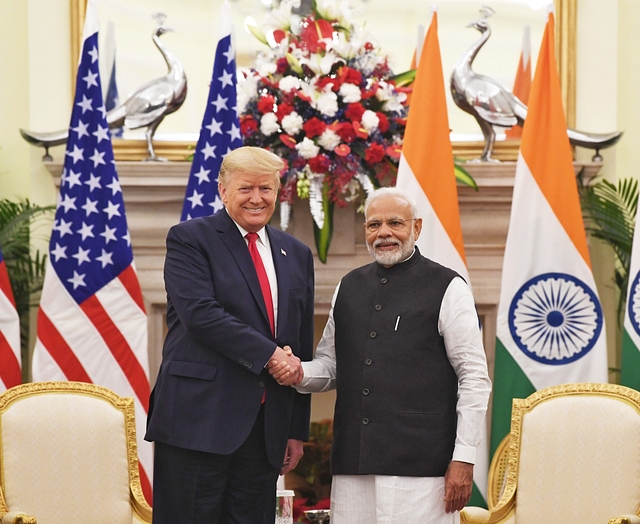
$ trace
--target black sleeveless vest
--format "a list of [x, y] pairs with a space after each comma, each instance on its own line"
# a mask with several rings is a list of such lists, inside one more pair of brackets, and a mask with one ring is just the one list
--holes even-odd
[[457, 377], [447, 357], [443, 339], [438, 332], [438, 320], [444, 292], [457, 273], [421, 256], [417, 248], [415, 254], [407, 261], [387, 268], [375, 263], [353, 270], [342, 279], [334, 308], [337, 379], [337, 394], [331, 462], [332, 475], [370, 474], [408, 476], [444, 476], [452, 456], [456, 433]]

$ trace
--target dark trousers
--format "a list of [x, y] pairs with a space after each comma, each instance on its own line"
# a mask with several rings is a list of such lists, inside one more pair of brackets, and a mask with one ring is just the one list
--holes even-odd
[[270, 464], [266, 457], [263, 408], [260, 413], [248, 438], [236, 451], [229, 455], [220, 455], [180, 448], [157, 442], [155, 443], [153, 524], [272, 524], [275, 519], [275, 497], [276, 483], [279, 471]]

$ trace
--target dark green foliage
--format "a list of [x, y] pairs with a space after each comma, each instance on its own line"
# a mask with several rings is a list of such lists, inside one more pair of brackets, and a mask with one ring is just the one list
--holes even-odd
[[620, 292], [618, 307], [618, 321], [622, 321], [626, 300], [632, 247], [638, 201], [638, 181], [634, 179], [619, 179], [616, 185], [604, 179], [593, 184], [587, 183], [579, 176], [579, 190], [586, 230], [594, 237], [599, 239], [611, 246], [615, 254], [616, 262], [614, 281]]

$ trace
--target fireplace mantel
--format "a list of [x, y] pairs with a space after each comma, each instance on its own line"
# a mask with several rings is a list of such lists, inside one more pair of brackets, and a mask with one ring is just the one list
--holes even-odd
[[[151, 376], [155, 377], [160, 361], [163, 336], [165, 331], [164, 318], [166, 303], [162, 271], [165, 252], [165, 240], [168, 229], [179, 221], [190, 167], [188, 162], [143, 162], [121, 161], [116, 163], [124, 198], [136, 265], [149, 317], [149, 352]], [[462, 227], [471, 282], [484, 329], [484, 336], [490, 370], [493, 366], [496, 312], [499, 298], [503, 255], [509, 222], [516, 162], [496, 163], [468, 163], [464, 166], [477, 182], [478, 192], [466, 186], [458, 187]], [[364, 243], [363, 218], [351, 207], [344, 209], [336, 209], [334, 217], [334, 234], [327, 262], [323, 264], [315, 257], [316, 279], [316, 315], [327, 315], [335, 285], [347, 271], [371, 261]], [[314, 249], [311, 218], [305, 202], [298, 201], [294, 206], [289, 231]], [[596, 176], [602, 163], [575, 163], [576, 172], [584, 168], [585, 178]], [[54, 178], [55, 184], [59, 188], [62, 162], [48, 162], [46, 166]], [[273, 222], [277, 226], [279, 216], [277, 210]]]

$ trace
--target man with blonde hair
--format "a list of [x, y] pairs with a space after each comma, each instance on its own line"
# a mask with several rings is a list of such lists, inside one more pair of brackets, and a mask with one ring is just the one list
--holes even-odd
[[310, 406], [309, 397], [277, 383], [264, 368], [271, 359], [288, 371], [285, 386], [300, 379], [302, 360], [311, 360], [313, 340], [314, 276], [311, 250], [293, 237], [268, 225], [275, 207], [283, 161], [275, 155], [256, 147], [243, 147], [230, 152], [223, 161], [217, 182], [224, 209], [212, 216], [192, 219], [169, 229], [164, 273], [167, 296], [167, 332], [159, 374], [151, 398], [146, 439], [155, 442], [153, 523], [259, 524], [274, 521], [276, 478], [294, 468], [302, 455], [302, 442], [308, 438]]
[[[337, 390], [331, 462], [333, 479], [331, 497], [331, 524], [453, 524], [459, 521], [458, 513], [471, 497], [474, 463], [491, 387], [473, 297], [466, 282], [453, 271], [422, 256], [415, 244], [422, 230], [422, 221], [416, 214], [415, 204], [398, 188], [383, 188], [374, 192], [365, 203], [365, 235], [367, 247], [375, 262], [352, 271], [341, 280], [334, 295], [329, 318], [313, 361], [303, 363], [304, 377], [296, 388], [303, 392]], [[274, 362], [270, 369], [276, 377], [287, 376], [284, 367]]]

